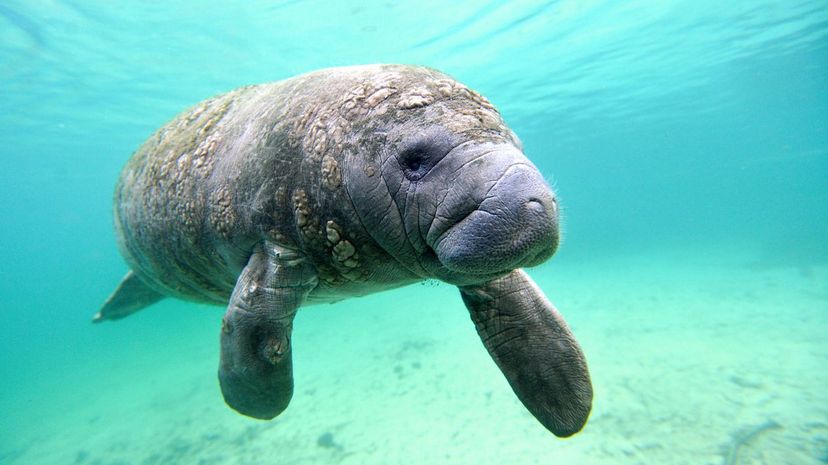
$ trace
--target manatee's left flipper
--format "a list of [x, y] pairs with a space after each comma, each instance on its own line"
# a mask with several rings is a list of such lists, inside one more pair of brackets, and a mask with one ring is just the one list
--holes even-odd
[[237, 281], [222, 323], [219, 377], [222, 393], [227, 404], [242, 414], [261, 419], [271, 419], [279, 414], [287, 407], [293, 392], [291, 345], [292, 322], [296, 312], [307, 295], [317, 284], [316, 270], [300, 254], [265, 243], [257, 247]]
[[545, 427], [557, 436], [567, 437], [582, 429], [590, 413], [593, 393], [585, 358], [578, 344], [561, 316], [525, 272], [516, 270], [507, 275], [481, 285], [460, 287], [461, 294], [483, 343], [524, 405]]

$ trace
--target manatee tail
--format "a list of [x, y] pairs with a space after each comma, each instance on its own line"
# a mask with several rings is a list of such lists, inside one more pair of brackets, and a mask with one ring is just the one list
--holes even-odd
[[131, 269], [124, 277], [116, 289], [109, 297], [101, 308], [93, 317], [92, 321], [96, 323], [106, 320], [116, 320], [125, 317], [142, 309], [164, 298], [163, 295], [147, 286]]

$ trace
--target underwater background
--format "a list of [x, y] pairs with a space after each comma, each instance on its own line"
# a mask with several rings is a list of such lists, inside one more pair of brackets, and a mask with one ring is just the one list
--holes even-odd
[[[313, 2], [2, 0], [0, 12], [0, 465], [310, 464], [825, 464], [828, 460], [828, 6], [825, 1], [660, 1], [454, 2], [420, 1]], [[564, 240], [555, 258], [529, 272], [567, 319], [586, 354], [595, 387], [594, 413], [583, 432], [565, 441], [553, 437], [523, 408], [482, 346], [455, 288], [433, 282], [300, 311], [294, 329], [295, 395], [289, 408], [271, 423], [242, 418], [223, 403], [217, 380], [219, 324], [224, 309], [167, 299], [124, 320], [93, 326], [91, 318], [128, 269], [118, 253], [112, 227], [112, 192], [121, 167], [145, 138], [177, 113], [203, 99], [242, 85], [277, 80], [324, 67], [381, 62], [423, 64], [442, 70], [490, 98], [522, 140], [527, 154], [555, 187], [563, 205]]]

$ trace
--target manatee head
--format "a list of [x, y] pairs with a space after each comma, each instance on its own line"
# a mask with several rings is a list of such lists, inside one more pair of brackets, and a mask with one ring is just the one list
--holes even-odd
[[347, 159], [345, 186], [363, 224], [381, 246], [402, 264], [423, 277], [432, 277], [460, 285], [486, 281], [517, 268], [538, 265], [552, 256], [559, 242], [559, 218], [555, 195], [538, 170], [523, 153], [519, 140], [505, 124], [496, 109], [482, 96], [442, 74], [425, 68], [407, 68], [392, 82], [396, 87], [395, 93], [366, 115], [358, 151], [353, 149]]

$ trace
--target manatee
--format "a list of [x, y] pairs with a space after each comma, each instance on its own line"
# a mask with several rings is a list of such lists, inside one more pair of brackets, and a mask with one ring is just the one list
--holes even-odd
[[226, 403], [242, 415], [271, 420], [286, 408], [293, 394], [291, 334], [294, 317], [299, 307], [365, 295], [434, 278], [457, 287], [483, 344], [525, 407], [552, 433], [564, 438], [582, 430], [592, 407], [592, 387], [584, 355], [563, 318], [523, 269], [541, 264], [552, 256], [559, 243], [559, 216], [556, 197], [493, 105], [478, 93], [439, 71], [419, 66], [373, 65], [325, 69], [276, 82], [244, 87], [199, 103], [158, 130], [133, 154], [122, 171], [114, 193], [114, 222], [118, 246], [130, 269], [93, 321], [117, 320], [167, 297], [226, 306], [220, 329], [219, 383]]

